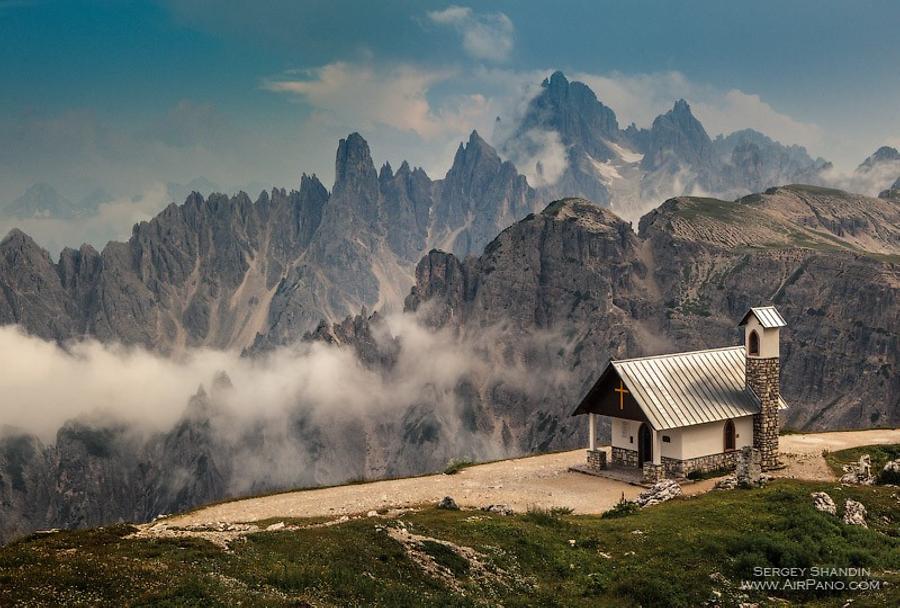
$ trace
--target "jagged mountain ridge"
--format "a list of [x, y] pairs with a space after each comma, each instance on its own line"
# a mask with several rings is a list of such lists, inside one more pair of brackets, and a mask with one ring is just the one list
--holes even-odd
[[[786, 183], [825, 183], [824, 173], [832, 167], [826, 160], [811, 158], [801, 146], [785, 146], [752, 129], [746, 129], [712, 140], [683, 99], [676, 101], [671, 110], [657, 117], [649, 128], [639, 128], [633, 124], [621, 130], [614, 111], [602, 103], [588, 86], [580, 82], [569, 80], [558, 70], [542, 83], [541, 91], [531, 101], [522, 119], [509, 134], [500, 133], [499, 149], [527, 174], [537, 176], [539, 195], [546, 200], [568, 196], [581, 196], [630, 216], [670, 196], [702, 192], [725, 198], [732, 198]], [[545, 156], [547, 140], [559, 140], [565, 160], [564, 167], [554, 179], [547, 179]]]
[[31, 333], [56, 341], [87, 335], [166, 351], [201, 345], [221, 348], [276, 345], [296, 340], [323, 319], [337, 320], [362, 308], [398, 308], [413, 279], [413, 268], [422, 253], [435, 246], [465, 254], [479, 251], [497, 231], [535, 209], [536, 195], [512, 164], [505, 161], [474, 131], [465, 145], [461, 144], [446, 178], [432, 181], [423, 170], [404, 162], [395, 174], [387, 164], [377, 173], [367, 143], [356, 133], [341, 141], [336, 156], [336, 180], [330, 194], [315, 176], [302, 176], [298, 191], [275, 189], [253, 201], [243, 192], [233, 196], [191, 194], [182, 205], [170, 205], [152, 220], [136, 225], [128, 243], [110, 242], [101, 253], [88, 246], [63, 250], [57, 263], [24, 233], [14, 230], [0, 244], [0, 323], [18, 323]]
[[[224, 418], [216, 399], [229, 383], [220, 379], [193, 397], [175, 428], [143, 440], [107, 422], [73, 421], [62, 428], [51, 446], [21, 433], [7, 432], [0, 442], [0, 537], [40, 527], [93, 525], [122, 518], [141, 519], [229, 496], [291, 487], [438, 470], [451, 458], [487, 458], [582, 446], [583, 425], [568, 415], [607, 359], [739, 343], [735, 322], [750, 305], [774, 302], [790, 323], [783, 333], [783, 392], [790, 404], [789, 425], [806, 429], [900, 424], [897, 324], [900, 319], [900, 208], [897, 201], [864, 197], [819, 187], [787, 186], [732, 202], [696, 197], [673, 198], [643, 218], [638, 231], [606, 209], [577, 198], [558, 201], [502, 231], [478, 257], [431, 251], [417, 263], [415, 284], [404, 305], [423, 324], [448, 331], [459, 340], [481, 339], [480, 351], [490, 358], [487, 374], [464, 377], [451, 391], [455, 407], [437, 407], [431, 398], [391, 412], [375, 411], [370, 417], [332, 412], [314, 414], [300, 404], [279, 424]], [[321, 324], [305, 338], [353, 349], [363, 365], [388, 378], [394, 372], [402, 342], [381, 337], [380, 314]], [[520, 367], [543, 388], [534, 391], [495, 373], [504, 366]], [[221, 436], [218, 429], [237, 429]]]
[[[778, 306], [788, 322], [782, 347], [783, 391], [791, 406], [788, 423], [803, 430], [899, 424], [900, 420], [900, 389], [897, 357], [900, 345], [894, 327], [900, 326], [900, 207], [897, 203], [817, 187], [787, 186], [732, 202], [686, 197], [671, 199], [642, 219], [638, 233], [614, 215], [580, 199], [563, 200], [505, 230], [477, 259], [460, 260], [451, 254], [433, 251], [417, 266], [417, 283], [406, 305], [435, 327], [456, 327], [463, 334], [506, 322], [512, 349], [519, 336], [551, 331], [571, 337], [563, 364], [579, 378], [567, 403], [575, 403], [607, 359], [728, 345], [741, 342], [735, 324], [748, 307], [770, 302]], [[548, 439], [544, 430], [563, 442], [581, 430], [568, 417], [566, 402], [555, 411], [536, 413], [524, 435]]]

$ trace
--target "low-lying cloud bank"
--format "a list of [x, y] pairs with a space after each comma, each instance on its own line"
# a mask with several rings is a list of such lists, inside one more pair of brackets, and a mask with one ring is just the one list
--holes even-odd
[[101, 343], [92, 338], [60, 345], [27, 335], [15, 326], [0, 327], [0, 389], [4, 404], [0, 411], [0, 427], [14, 427], [51, 442], [56, 432], [66, 421], [81, 418], [131, 426], [151, 432], [167, 431], [184, 415], [187, 402], [203, 386], [209, 391], [216, 377], [226, 373], [232, 388], [216, 394], [217, 407], [224, 407], [229, 417], [244, 421], [279, 419], [295, 411], [332, 416], [337, 411], [348, 417], [373, 418], [419, 405], [449, 412], [461, 406], [457, 389], [462, 382], [477, 384], [482, 381], [513, 383], [523, 391], [538, 390], [553, 378], [538, 379], [521, 364], [493, 347], [490, 330], [476, 340], [457, 339], [450, 332], [426, 330], [410, 315], [397, 314], [382, 321], [373, 332], [378, 350], [390, 353], [391, 365], [366, 365], [352, 348], [320, 342], [301, 343], [257, 357], [241, 357], [237, 352], [206, 349], [194, 349], [170, 358], [141, 348]]

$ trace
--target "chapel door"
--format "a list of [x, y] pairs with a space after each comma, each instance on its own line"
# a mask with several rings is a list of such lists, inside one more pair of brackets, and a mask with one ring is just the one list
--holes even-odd
[[639, 429], [638, 438], [638, 461], [639, 467], [643, 467], [644, 462], [652, 462], [653, 458], [653, 447], [652, 434], [646, 423], [642, 423]]
[[724, 451], [730, 451], [735, 450], [735, 427], [733, 421], [727, 420], [724, 427]]

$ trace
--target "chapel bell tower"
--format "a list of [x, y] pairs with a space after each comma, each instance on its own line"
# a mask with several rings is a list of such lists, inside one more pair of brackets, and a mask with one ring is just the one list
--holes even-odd
[[745, 336], [745, 382], [760, 401], [760, 412], [754, 416], [753, 423], [754, 429], [753, 446], [760, 451], [762, 469], [770, 469], [778, 467], [778, 413], [780, 402], [779, 330], [787, 324], [774, 306], [750, 308], [738, 326], [744, 326]]

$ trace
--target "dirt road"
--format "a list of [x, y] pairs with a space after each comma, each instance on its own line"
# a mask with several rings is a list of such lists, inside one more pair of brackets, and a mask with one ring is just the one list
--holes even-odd
[[[293, 492], [214, 505], [166, 519], [167, 525], [180, 526], [213, 522], [253, 522], [271, 518], [337, 516], [361, 513], [384, 508], [399, 508], [438, 502], [443, 496], [451, 495], [462, 507], [480, 507], [492, 504], [504, 504], [516, 511], [525, 511], [531, 506], [549, 507], [560, 506], [571, 507], [576, 513], [599, 514], [615, 504], [621, 497], [634, 498], [642, 488], [620, 482], [569, 471], [569, 467], [584, 462], [585, 450], [566, 452], [497, 462], [470, 467], [450, 476], [444, 474]], [[782, 436], [780, 443], [785, 469], [777, 472], [776, 476], [810, 479], [833, 479], [832, 475], [821, 455], [823, 450], [835, 451], [854, 446], [884, 443], [900, 443], [900, 429], [893, 429]], [[686, 495], [704, 492], [712, 487], [714, 479], [683, 486]]]

